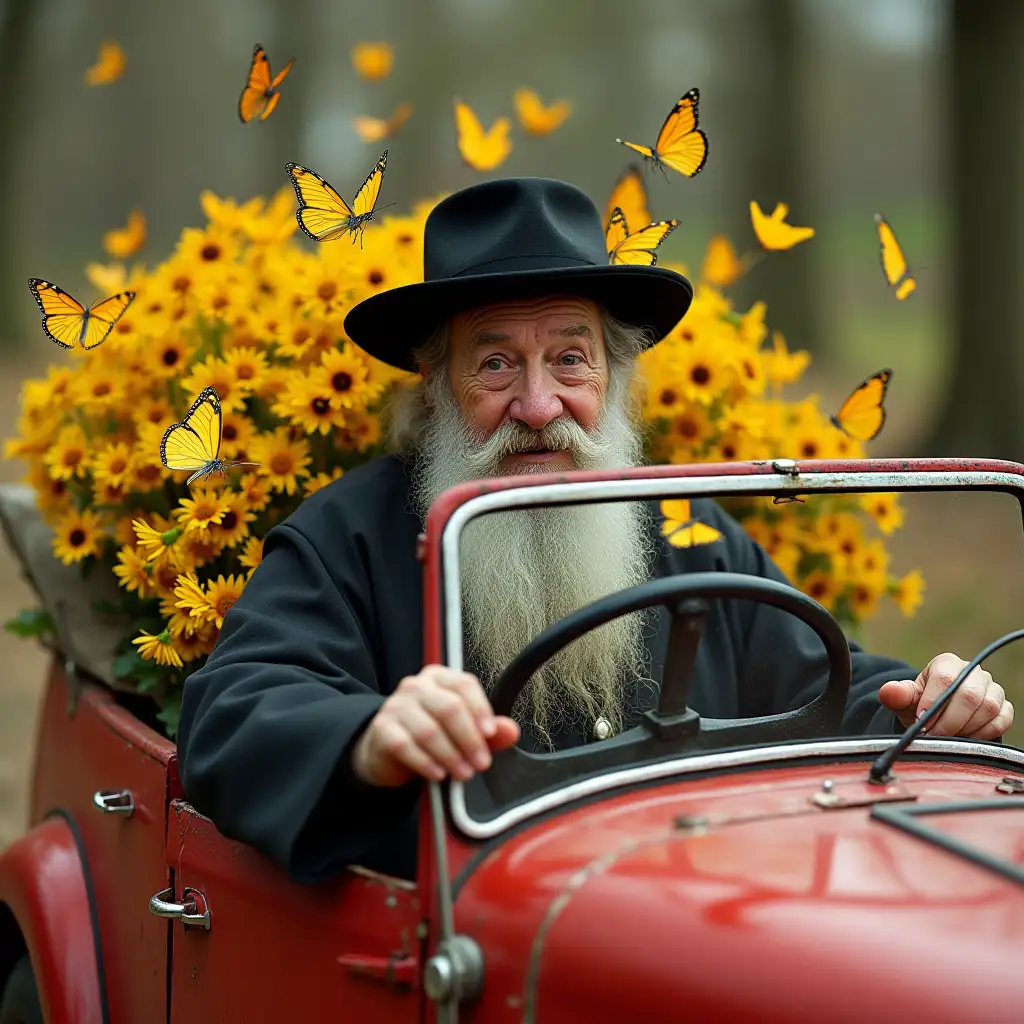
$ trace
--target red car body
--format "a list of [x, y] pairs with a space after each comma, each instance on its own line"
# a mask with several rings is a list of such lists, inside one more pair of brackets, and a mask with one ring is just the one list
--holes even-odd
[[[47, 1024], [257, 1024], [264, 1021], [514, 1022], [711, 1021], [1020, 1020], [1024, 1010], [1024, 797], [1024, 750], [960, 740], [918, 740], [887, 787], [867, 783], [867, 765], [893, 741], [876, 738], [807, 742], [681, 760], [661, 777], [622, 783], [531, 815], [487, 838], [472, 838], [448, 802], [441, 837], [431, 831], [439, 805], [424, 799], [418, 880], [411, 883], [355, 867], [331, 883], [301, 888], [253, 850], [224, 836], [186, 801], [177, 776], [175, 745], [135, 718], [104, 686], [86, 685], [70, 714], [68, 677], [54, 659], [40, 727], [28, 833], [0, 854], [0, 984], [22, 955], [30, 956]], [[953, 487], [989, 484], [1024, 493], [1024, 465], [945, 460], [933, 462], [799, 464], [799, 473], [833, 474], [835, 481], [909, 473], [940, 475]], [[442, 533], [454, 511], [471, 499], [524, 481], [464, 485], [441, 498], [430, 514], [425, 545], [425, 660], [439, 660], [444, 626]], [[482, 988], [459, 1005], [443, 1004], [424, 973], [444, 936], [447, 900], [455, 933], [469, 937], [482, 954]], [[627, 473], [531, 478], [526, 486], [616, 478], [676, 481], [779, 476], [772, 464], [654, 468]], [[153, 914], [178, 904], [189, 923]]]

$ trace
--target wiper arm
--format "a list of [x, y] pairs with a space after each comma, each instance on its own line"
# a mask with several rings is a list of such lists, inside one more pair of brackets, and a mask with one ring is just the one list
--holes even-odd
[[1006, 634], [990, 644], [965, 666], [949, 686], [943, 691], [924, 715], [907, 728], [895, 743], [872, 763], [868, 775], [868, 782], [875, 784], [885, 784], [891, 781], [891, 770], [896, 760], [920, 734], [939, 714], [973, 670], [992, 654], [1008, 644], [1024, 637], [1024, 628]]

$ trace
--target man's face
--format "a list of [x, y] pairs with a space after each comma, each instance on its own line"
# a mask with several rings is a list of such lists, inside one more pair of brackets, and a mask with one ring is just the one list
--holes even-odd
[[572, 453], [554, 437], [543, 437], [544, 428], [567, 417], [589, 434], [596, 428], [603, 408], [608, 382], [608, 366], [597, 305], [583, 298], [557, 296], [489, 305], [459, 314], [452, 321], [448, 370], [450, 387], [465, 423], [482, 443], [500, 428], [524, 440], [514, 448], [536, 441], [536, 451], [515, 451], [500, 458], [501, 473], [568, 471], [576, 466]]

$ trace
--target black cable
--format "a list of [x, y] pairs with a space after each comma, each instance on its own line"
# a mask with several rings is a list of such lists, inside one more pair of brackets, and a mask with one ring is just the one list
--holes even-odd
[[868, 777], [869, 782], [880, 783], [887, 781], [892, 767], [896, 760], [929, 724], [935, 719], [972, 671], [994, 652], [1014, 641], [1024, 638], [1024, 628], [1006, 634], [990, 644], [965, 666], [949, 686], [943, 691], [924, 715], [907, 728], [894, 745], [882, 754], [872, 763]]

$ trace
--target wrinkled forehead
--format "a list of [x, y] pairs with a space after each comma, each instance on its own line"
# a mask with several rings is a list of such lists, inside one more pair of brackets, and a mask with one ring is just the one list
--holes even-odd
[[597, 304], [585, 298], [569, 295], [549, 296], [488, 304], [457, 313], [451, 324], [451, 342], [456, 349], [463, 350], [480, 339], [519, 341], [530, 341], [557, 334], [582, 337], [596, 344], [601, 344], [601, 315]]

